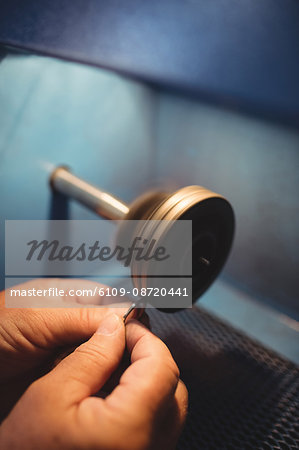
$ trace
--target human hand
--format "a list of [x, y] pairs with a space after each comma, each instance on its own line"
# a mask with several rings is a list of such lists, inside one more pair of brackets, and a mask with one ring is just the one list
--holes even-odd
[[[92, 308], [93, 304], [97, 304], [104, 299], [89, 297], [91, 305], [86, 305], [80, 308], [72, 307], [83, 300], [72, 296], [72, 303], [67, 303], [63, 297], [47, 298], [42, 300], [53, 308], [5, 308], [5, 292], [0, 292], [0, 298], [0, 394], [1, 398], [0, 421], [5, 417], [18, 399], [29, 385], [36, 379], [48, 371], [57, 355], [69, 347], [76, 346], [85, 341], [95, 332], [104, 317], [113, 311], [122, 316], [129, 306], [124, 304], [114, 308], [110, 307]], [[37, 289], [47, 289], [54, 286], [65, 291], [72, 289], [85, 289], [92, 288], [99, 284], [86, 280], [64, 279], [41, 279], [28, 282], [15, 287], [22, 289], [29, 289], [33, 287]], [[27, 306], [30, 300], [30, 306], [34, 306], [33, 299], [26, 298], [17, 300], [17, 305]]]
[[145, 327], [136, 321], [129, 321], [126, 327], [127, 347], [131, 357], [131, 364], [123, 374], [116, 388], [105, 399], [93, 396], [101, 389], [120, 363], [125, 347], [125, 328], [121, 319], [116, 314], [110, 314], [101, 322], [98, 330], [92, 337], [64, 359], [50, 372], [30, 386], [9, 415], [0, 428], [0, 448], [14, 450], [26, 448], [26, 450], [42, 449], [111, 449], [115, 450], [130, 449], [170, 449], [174, 448], [185, 418], [187, 405], [187, 392], [185, 386], [179, 379], [178, 369], [167, 347]]

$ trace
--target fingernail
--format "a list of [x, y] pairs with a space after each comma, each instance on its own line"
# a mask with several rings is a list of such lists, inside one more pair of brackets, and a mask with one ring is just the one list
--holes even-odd
[[118, 315], [114, 314], [109, 314], [111, 315], [106, 316], [101, 322], [99, 327], [96, 332], [97, 334], [106, 335], [114, 335], [122, 322]]

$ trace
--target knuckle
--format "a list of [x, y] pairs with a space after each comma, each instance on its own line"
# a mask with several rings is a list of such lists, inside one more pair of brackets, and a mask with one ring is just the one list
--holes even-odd
[[174, 376], [175, 376], [178, 380], [180, 376], [180, 372], [178, 367], [169, 349], [164, 342], [161, 341], [163, 345], [163, 351], [160, 356], [161, 362], [162, 364], [167, 365], [168, 368]]
[[78, 315], [79, 313], [79, 319], [81, 326], [83, 323], [85, 328], [86, 326], [86, 329], [89, 329], [91, 321], [91, 311], [87, 308], [79, 308]]
[[170, 368], [170, 369], [175, 377], [179, 380], [180, 376], [180, 371], [176, 363], [172, 357], [171, 356], [169, 364]]
[[180, 376], [180, 372], [178, 367], [176, 363], [170, 353], [169, 352], [169, 356], [167, 358], [163, 358], [161, 362], [165, 369], [165, 366], [169, 372], [170, 376], [171, 376], [177, 381], [178, 381]]
[[85, 359], [88, 358], [89, 362], [93, 362], [98, 365], [103, 363], [110, 363], [116, 359], [113, 353], [109, 354], [105, 351], [105, 349], [95, 342], [89, 341], [89, 342], [82, 344], [74, 350], [76, 355]]
[[182, 400], [187, 404], [188, 402], [188, 398], [189, 396], [187, 388], [184, 382], [180, 379], [179, 378], [179, 383], [181, 391]]

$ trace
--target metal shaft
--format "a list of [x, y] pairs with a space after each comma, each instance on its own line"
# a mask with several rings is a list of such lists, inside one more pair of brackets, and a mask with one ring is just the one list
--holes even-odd
[[58, 167], [52, 172], [50, 179], [50, 184], [54, 190], [76, 200], [101, 216], [108, 219], [115, 220], [120, 220], [124, 218], [129, 211], [129, 207], [124, 203], [110, 194], [103, 191], [79, 178], [74, 175], [65, 167]]

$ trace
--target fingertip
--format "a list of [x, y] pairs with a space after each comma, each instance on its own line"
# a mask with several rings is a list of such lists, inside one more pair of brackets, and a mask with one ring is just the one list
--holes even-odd
[[145, 325], [136, 318], [130, 318], [130, 319], [126, 321], [126, 326], [138, 325], [142, 327], [146, 328]]
[[114, 313], [110, 314], [109, 314], [102, 319], [98, 328], [96, 332], [96, 334], [108, 336], [110, 336], [114, 335], [121, 330], [124, 326], [124, 324], [122, 318], [118, 315]]

